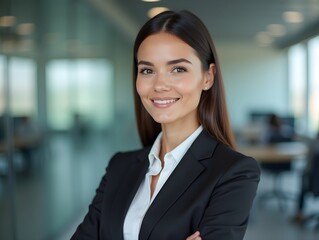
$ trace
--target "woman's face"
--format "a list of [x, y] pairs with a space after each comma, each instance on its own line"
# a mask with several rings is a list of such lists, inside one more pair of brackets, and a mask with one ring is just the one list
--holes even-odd
[[155, 121], [162, 124], [179, 123], [186, 127], [189, 124], [196, 124], [198, 127], [197, 109], [202, 91], [210, 88], [213, 83], [213, 66], [206, 72], [203, 71], [201, 62], [193, 48], [180, 39], [173, 35], [163, 32], [151, 35], [142, 42], [137, 53], [137, 63], [138, 71], [136, 85], [137, 91], [145, 108]]

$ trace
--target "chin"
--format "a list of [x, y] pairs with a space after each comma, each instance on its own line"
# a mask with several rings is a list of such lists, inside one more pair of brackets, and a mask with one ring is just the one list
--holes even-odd
[[160, 120], [154, 119], [154, 121], [160, 124], [166, 124], [171, 122], [173, 121], [165, 120]]
[[161, 124], [165, 124], [173, 122], [174, 120], [170, 118], [164, 117], [153, 117], [153, 120], [158, 123]]

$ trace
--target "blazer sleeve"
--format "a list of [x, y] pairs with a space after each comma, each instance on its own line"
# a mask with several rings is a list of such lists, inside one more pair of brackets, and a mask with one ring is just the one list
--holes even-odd
[[84, 218], [84, 220], [80, 223], [75, 232], [71, 238], [71, 240], [98, 240], [99, 238], [100, 224], [100, 218], [102, 206], [104, 190], [107, 184], [108, 174], [108, 169], [112, 168], [112, 166], [114, 162], [119, 154], [120, 153], [116, 153], [111, 159], [106, 169], [106, 173], [101, 180], [99, 185], [97, 189], [96, 188], [96, 193], [90, 205], [89, 204], [89, 208], [88, 212]]
[[260, 169], [255, 159], [247, 157], [243, 157], [232, 164], [219, 180], [212, 194], [208, 205], [206, 209], [202, 220], [199, 227], [200, 234], [204, 240], [242, 240], [246, 230], [248, 222], [249, 214], [256, 192], [260, 176]]

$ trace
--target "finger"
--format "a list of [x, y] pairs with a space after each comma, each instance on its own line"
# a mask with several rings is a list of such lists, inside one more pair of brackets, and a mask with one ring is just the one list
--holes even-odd
[[188, 237], [187, 238], [186, 240], [201, 240], [200, 233], [201, 232], [197, 231]]

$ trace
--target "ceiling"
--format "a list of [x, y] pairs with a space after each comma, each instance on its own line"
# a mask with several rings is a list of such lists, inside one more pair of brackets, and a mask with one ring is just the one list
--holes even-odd
[[[151, 3], [138, 0], [16, 0], [0, 0], [0, 51], [15, 51], [17, 46], [21, 47], [19, 54], [31, 54], [42, 46], [41, 52], [45, 52], [52, 57], [64, 56], [70, 52], [83, 56], [98, 56], [105, 53], [107, 46], [112, 40], [113, 30], [106, 30], [111, 29], [124, 33], [128, 41], [132, 43], [140, 27], [149, 19], [147, 12], [153, 7], [166, 7], [172, 10], [190, 10], [200, 17], [209, 29], [215, 41], [224, 41], [245, 42], [251, 44], [257, 44], [256, 36], [261, 32], [267, 35], [269, 24], [282, 24], [286, 32], [285, 36], [273, 37], [272, 43], [267, 45], [283, 48], [300, 41], [319, 34], [319, 0], [196, 0], [163, 0]], [[282, 17], [284, 11], [298, 11], [303, 15], [304, 21], [300, 23], [286, 23]], [[16, 33], [17, 27], [22, 23], [32, 23], [34, 29], [31, 34], [22, 36]], [[16, 23], [10, 27], [1, 26], [2, 16], [11, 15], [16, 17]], [[13, 47], [7, 43], [14, 43]]]
[[[148, 19], [147, 12], [151, 7], [166, 7], [172, 10], [181, 10], [186, 9], [192, 11], [200, 17], [208, 27], [212, 35], [216, 39], [226, 41], [252, 41], [256, 42], [256, 37], [259, 32], [268, 32], [268, 25], [273, 24], [282, 24], [286, 33], [283, 37], [273, 37], [272, 45], [284, 47], [314, 35], [319, 34], [319, 0], [201, 0], [197, 1], [191, 0], [163, 0], [151, 3], [138, 0], [86, 0], [92, 2], [96, 2], [103, 1], [108, 2], [105, 6], [109, 8], [112, 6], [121, 10], [121, 14], [129, 21], [129, 29], [134, 29], [133, 23], [135, 23], [137, 29]], [[288, 23], [284, 21], [282, 13], [286, 11], [298, 11], [303, 15], [304, 21], [300, 23]]]

